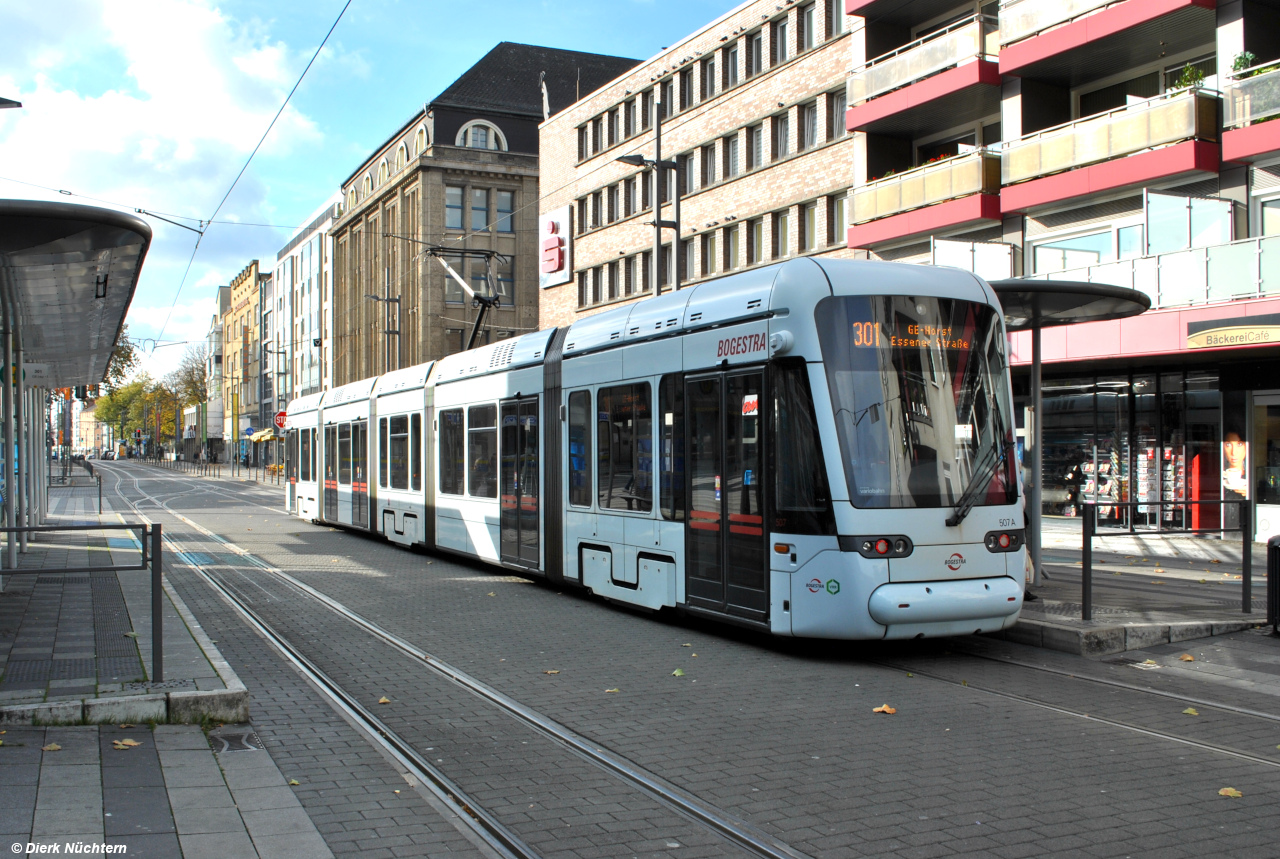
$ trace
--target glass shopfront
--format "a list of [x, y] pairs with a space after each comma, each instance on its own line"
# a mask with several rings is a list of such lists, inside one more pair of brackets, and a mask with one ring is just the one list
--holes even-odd
[[[1097, 503], [1100, 523], [1141, 529], [1180, 528], [1209, 529], [1238, 527], [1238, 510], [1233, 505], [1177, 503], [1181, 502], [1239, 500], [1250, 496], [1245, 391], [1220, 392], [1217, 370], [1193, 370], [1050, 378], [1044, 380], [1043, 514], [1051, 516], [1078, 516], [1084, 503]], [[1271, 406], [1256, 398], [1253, 420], [1255, 438], [1266, 438], [1267, 461], [1259, 464], [1256, 484], [1269, 486], [1276, 527], [1280, 531], [1280, 399], [1278, 395]], [[1135, 508], [1118, 506], [1126, 502], [1139, 502]]]

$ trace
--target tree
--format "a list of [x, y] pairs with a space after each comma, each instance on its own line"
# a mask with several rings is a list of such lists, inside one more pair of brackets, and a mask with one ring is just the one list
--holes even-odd
[[102, 385], [110, 394], [125, 384], [132, 371], [138, 366], [139, 360], [136, 347], [130, 339], [126, 323], [122, 329], [121, 335], [114, 347], [108, 362], [106, 373]]
[[177, 390], [183, 406], [206, 402], [207, 398], [207, 370], [208, 346], [206, 342], [202, 341], [188, 346], [177, 369], [166, 378], [166, 384]]

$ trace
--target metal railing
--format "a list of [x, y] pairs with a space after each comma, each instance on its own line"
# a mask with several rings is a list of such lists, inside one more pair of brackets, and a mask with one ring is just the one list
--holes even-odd
[[19, 575], [43, 575], [143, 571], [150, 569], [151, 583], [152, 661], [152, 682], [163, 682], [163, 582], [162, 559], [162, 526], [158, 524], [100, 524], [75, 526], [31, 526], [0, 529], [2, 534], [23, 534], [98, 531], [133, 531], [140, 548], [140, 562], [135, 565], [123, 565], [72, 567], [54, 569], [25, 567], [0, 569], [0, 576]]
[[854, 190], [852, 204], [852, 223], [858, 224], [917, 208], [978, 193], [998, 193], [1000, 185], [1000, 154], [987, 150], [980, 150], [915, 168], [870, 182]]
[[1217, 140], [1217, 93], [1197, 87], [1174, 91], [1104, 113], [1080, 119], [1030, 134], [1005, 143], [1002, 164], [1002, 181], [1006, 185], [1124, 156], [1155, 147], [1191, 139]]
[[1099, 506], [1114, 508], [1143, 508], [1142, 513], [1147, 508], [1216, 506], [1223, 512], [1229, 505], [1238, 505], [1239, 527], [1224, 526], [1211, 528], [1186, 528], [1178, 529], [1162, 528], [1157, 534], [1164, 535], [1218, 534], [1239, 531], [1242, 538], [1242, 613], [1252, 613], [1252, 555], [1253, 529], [1252, 508], [1249, 501], [1211, 500], [1178, 500], [1172, 501], [1110, 502], [1103, 505], [1085, 503], [1082, 508], [1082, 620], [1092, 620], [1093, 591], [1092, 586], [1092, 543], [1094, 539], [1112, 536], [1130, 536], [1134, 533], [1132, 525], [1110, 533], [1098, 533], [1097, 512]]
[[943, 70], [980, 57], [993, 57], [998, 54], [999, 24], [994, 16], [976, 15], [971, 18], [951, 25], [872, 60], [853, 72], [848, 84], [848, 102], [854, 104], [901, 87]]
[[1237, 128], [1280, 115], [1280, 66], [1271, 63], [1236, 72], [1223, 88], [1223, 125], [1227, 128]]
[[1231, 300], [1280, 294], [1280, 236], [1249, 238], [1227, 243], [1092, 265], [1084, 267], [1027, 276], [1033, 280], [1069, 280], [1102, 283], [1134, 289], [1150, 296], [1153, 308]]
[[1004, 0], [999, 11], [1001, 45], [1006, 45], [1038, 34], [1051, 27], [1073, 19], [1115, 2], [1115, 0]]

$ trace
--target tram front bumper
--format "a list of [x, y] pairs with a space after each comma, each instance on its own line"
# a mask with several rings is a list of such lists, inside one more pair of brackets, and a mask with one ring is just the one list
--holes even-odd
[[[995, 578], [884, 584], [874, 590], [869, 598], [869, 613], [875, 621], [890, 628], [889, 637], [895, 637], [893, 627], [908, 627], [919, 629], [925, 625], [936, 624], [971, 632], [980, 627], [985, 632], [992, 621], [999, 621], [996, 630], [1012, 623], [1021, 608], [1024, 589], [1016, 579], [1004, 576]], [[931, 634], [953, 634], [939, 631]]]

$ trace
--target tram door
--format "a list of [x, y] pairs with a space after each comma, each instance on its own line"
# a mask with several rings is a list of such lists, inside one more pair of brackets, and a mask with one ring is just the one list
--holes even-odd
[[286, 509], [292, 513], [297, 514], [297, 481], [296, 477], [298, 438], [298, 430], [289, 430], [286, 435], [285, 452], [285, 472], [287, 483]]
[[756, 371], [718, 374], [689, 378], [686, 382], [686, 418], [690, 489], [687, 541], [686, 590], [688, 604], [765, 622], [768, 613], [767, 560], [763, 522], [763, 373]]
[[367, 528], [369, 524], [368, 446], [367, 421], [358, 421], [351, 424], [352, 495], [352, 518], [351, 523], [355, 526]]
[[339, 462], [338, 457], [337, 426], [325, 426], [324, 431], [324, 441], [323, 508], [325, 521], [332, 522], [338, 522], [338, 490], [337, 473]]
[[500, 470], [501, 530], [501, 555], [503, 561], [535, 569], [539, 566], [539, 528], [538, 399], [534, 398], [504, 401], [500, 404], [501, 448]]

